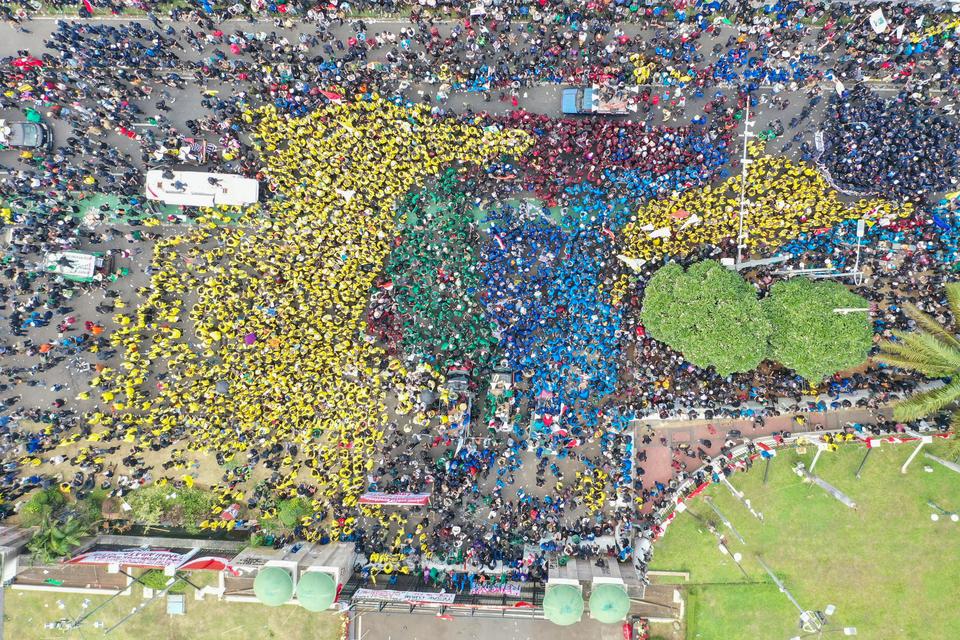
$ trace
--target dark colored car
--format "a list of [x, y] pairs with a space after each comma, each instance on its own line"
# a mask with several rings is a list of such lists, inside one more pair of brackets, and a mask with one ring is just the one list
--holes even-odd
[[19, 149], [50, 149], [53, 145], [53, 136], [48, 126], [42, 123], [26, 122], [8, 122], [0, 126], [0, 144], [8, 148]]

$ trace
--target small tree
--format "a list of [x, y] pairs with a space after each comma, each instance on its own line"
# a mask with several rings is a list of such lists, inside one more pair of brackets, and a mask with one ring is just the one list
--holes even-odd
[[82, 537], [89, 533], [87, 526], [80, 520], [72, 516], [67, 517], [61, 524], [48, 516], [42, 521], [38, 530], [27, 545], [36, 560], [43, 563], [50, 563], [68, 554], [80, 544]]
[[283, 525], [289, 528], [295, 527], [299, 522], [302, 517], [310, 513], [309, 505], [303, 498], [298, 497], [281, 501], [278, 510], [278, 518]]
[[761, 309], [755, 291], [744, 279], [715, 261], [707, 260], [690, 266], [686, 271], [678, 264], [669, 264], [658, 270], [647, 284], [641, 315], [642, 322], [651, 336], [683, 354], [687, 360], [700, 367], [713, 367], [722, 375], [754, 369], [765, 357], [771, 328]]
[[149, 525], [161, 525], [182, 526], [189, 531], [199, 531], [198, 522], [209, 516], [213, 502], [213, 496], [208, 492], [198, 488], [177, 487], [152, 485], [137, 490], [131, 494], [129, 500], [132, 518], [137, 522]]
[[37, 492], [25, 503], [20, 512], [22, 524], [26, 526], [35, 526], [41, 524], [44, 520], [55, 516], [67, 503], [64, 495], [57, 487], [50, 487]]
[[793, 278], [773, 285], [768, 296], [762, 302], [762, 308], [773, 329], [770, 339], [769, 358], [795, 371], [810, 383], [817, 383], [826, 376], [861, 364], [867, 359], [873, 340], [872, 324], [868, 311], [837, 312], [838, 309], [867, 309], [870, 305], [868, 301], [837, 282], [817, 282], [804, 278]]
[[156, 484], [138, 489], [131, 494], [128, 501], [131, 508], [131, 516], [136, 522], [149, 525], [157, 525], [164, 521], [165, 515], [172, 502], [167, 496], [174, 490], [169, 487], [161, 487]]
[[[139, 580], [142, 585], [155, 591], [163, 591], [172, 577], [166, 575], [162, 570], [155, 569], [151, 569], [139, 576]], [[187, 584], [182, 578], [183, 574], [178, 571], [174, 577], [175, 581], [170, 587], [168, 592], [175, 594], [185, 593]]]

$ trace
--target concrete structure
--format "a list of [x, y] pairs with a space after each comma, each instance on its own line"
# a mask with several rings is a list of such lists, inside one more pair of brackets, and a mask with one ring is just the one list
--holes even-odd
[[[235, 557], [232, 562], [233, 572], [220, 572], [220, 595], [224, 600], [234, 602], [257, 602], [253, 587], [258, 571], [262, 568], [274, 566], [282, 568], [290, 572], [294, 582], [294, 593], [302, 575], [309, 572], [317, 571], [329, 574], [340, 589], [352, 576], [356, 555], [351, 544], [339, 543], [324, 545], [313, 543], [299, 543], [288, 548], [275, 549], [268, 547], [248, 547]], [[299, 601], [295, 595], [286, 604], [298, 605]]]

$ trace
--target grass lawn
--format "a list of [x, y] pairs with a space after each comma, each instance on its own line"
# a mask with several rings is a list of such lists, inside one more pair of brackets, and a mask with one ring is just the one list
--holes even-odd
[[[730, 551], [741, 553], [745, 577], [730, 557], [720, 554], [717, 541], [691, 513], [707, 520], [719, 520], [702, 498], [690, 501], [690, 513], [679, 514], [655, 549], [652, 569], [689, 571], [692, 577], [685, 591], [689, 599], [686, 620], [687, 640], [788, 639], [798, 634], [798, 611], [771, 581], [755, 558], [760, 555], [806, 609], [821, 609], [832, 603], [838, 608], [828, 629], [838, 631], [841, 626], [857, 626], [858, 636], [878, 640], [938, 640], [959, 637], [960, 611], [956, 606], [957, 587], [960, 583], [960, 525], [944, 519], [932, 523], [927, 499], [949, 510], [960, 510], [960, 475], [918, 456], [905, 476], [898, 471], [915, 445], [885, 445], [872, 452], [860, 480], [853, 477], [866, 449], [850, 446], [822, 455], [814, 472], [852, 497], [859, 506], [854, 512], [814, 485], [805, 484], [791, 470], [798, 458], [810, 465], [812, 450], [801, 456], [792, 450], [781, 452], [771, 463], [767, 485], [763, 484], [764, 462], [756, 463], [751, 472], [734, 475], [731, 481], [765, 517], [762, 524], [722, 486], [712, 486], [706, 492], [748, 542], [744, 546], [721, 524]], [[942, 453], [943, 445], [927, 447], [933, 453]], [[931, 464], [933, 473], [922, 471], [925, 464]]]
[[[340, 617], [333, 613], [311, 613], [298, 606], [267, 607], [262, 605], [219, 602], [211, 596], [202, 601], [194, 600], [193, 589], [189, 588], [186, 594], [186, 614], [182, 616], [167, 616], [165, 601], [160, 598], [105, 637], [115, 640], [264, 640], [273, 638], [285, 640], [338, 640], [340, 631]], [[143, 601], [141, 587], [135, 587], [132, 596], [121, 596], [86, 620], [80, 629], [68, 632], [44, 628], [45, 624], [64, 618], [75, 619], [102, 603], [107, 597], [11, 590], [6, 593], [6, 614], [4, 638], [11, 640], [60, 640], [104, 637], [102, 633]], [[84, 610], [82, 603], [89, 599], [89, 607]], [[102, 621], [103, 628], [94, 625]]]

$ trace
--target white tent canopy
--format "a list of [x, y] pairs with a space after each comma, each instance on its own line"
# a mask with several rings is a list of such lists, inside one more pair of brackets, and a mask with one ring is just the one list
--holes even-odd
[[259, 194], [259, 183], [255, 180], [237, 175], [189, 171], [172, 171], [168, 173], [173, 177], [164, 177], [164, 170], [155, 169], [147, 172], [145, 190], [148, 199], [161, 201], [166, 204], [186, 206], [217, 206], [221, 205], [236, 206], [251, 204], [257, 202]]

